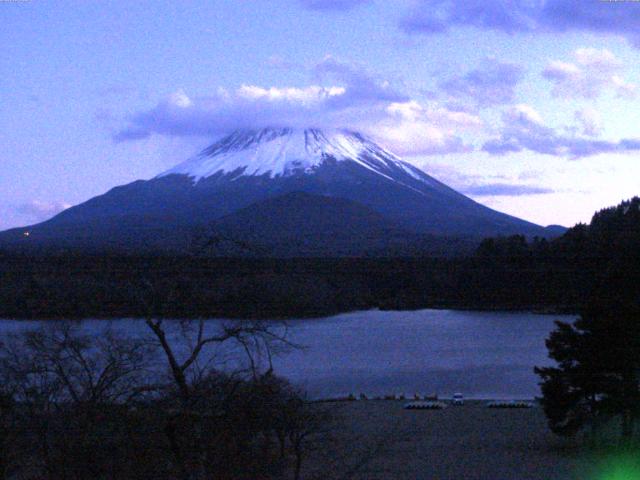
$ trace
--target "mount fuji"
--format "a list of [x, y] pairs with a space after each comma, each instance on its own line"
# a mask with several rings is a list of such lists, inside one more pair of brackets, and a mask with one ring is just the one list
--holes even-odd
[[543, 227], [490, 209], [457, 192], [358, 133], [344, 130], [268, 128], [260, 130], [238, 131], [220, 140], [193, 157], [152, 179], [120, 186], [69, 209], [42, 223], [0, 233], [0, 247], [143, 251], [190, 251], [198, 239], [207, 238], [206, 247], [213, 255], [243, 255], [252, 252], [267, 255], [358, 255], [393, 251], [404, 255], [451, 241], [442, 237], [476, 239], [487, 236], [515, 234], [549, 236]]

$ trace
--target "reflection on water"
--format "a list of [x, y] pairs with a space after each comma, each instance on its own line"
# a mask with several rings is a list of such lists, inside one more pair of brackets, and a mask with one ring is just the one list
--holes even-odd
[[[305, 320], [290, 320], [290, 339], [306, 347], [277, 357], [273, 362], [276, 372], [306, 389], [311, 397], [325, 397], [342, 395], [352, 392], [376, 396], [393, 393], [450, 395], [455, 391], [470, 397], [492, 398], [499, 397], [531, 397], [540, 394], [532, 367], [549, 363], [544, 341], [552, 329], [554, 319], [571, 320], [570, 316], [440, 310], [422, 310], [410, 312], [390, 312], [370, 311], [345, 314], [323, 319]], [[115, 322], [85, 321], [82, 326], [97, 333], [108, 324], [131, 335], [146, 334], [144, 322], [137, 320], [121, 320]], [[38, 322], [21, 322], [0, 320], [0, 335], [34, 326]], [[209, 324], [212, 328], [218, 322], [212, 319]]]

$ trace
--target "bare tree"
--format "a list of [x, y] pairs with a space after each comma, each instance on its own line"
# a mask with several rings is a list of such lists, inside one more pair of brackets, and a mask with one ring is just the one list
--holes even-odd
[[[144, 321], [157, 340], [167, 362], [172, 378], [184, 402], [188, 402], [191, 389], [189, 379], [190, 369], [198, 366], [208, 346], [232, 343], [243, 351], [249, 364], [249, 370], [254, 378], [259, 374], [259, 365], [263, 360], [267, 360], [267, 371], [272, 371], [272, 355], [297, 346], [287, 339], [287, 323], [262, 321], [248, 321], [242, 320], [227, 322], [196, 320], [183, 320], [179, 322], [179, 335], [171, 340], [164, 319], [148, 318]], [[210, 355], [204, 362], [211, 368], [219, 367], [210, 363]], [[215, 331], [206, 331], [207, 322]]]
[[[210, 442], [198, 437], [224, 435], [223, 431], [215, 432], [214, 423], [219, 431], [233, 427], [214, 417], [225, 411], [224, 405], [229, 403], [236, 393], [238, 387], [245, 378], [256, 380], [272, 371], [272, 354], [294, 346], [287, 338], [286, 324], [261, 321], [215, 321], [207, 322], [203, 319], [175, 321], [171, 322], [155, 318], [147, 318], [145, 322], [158, 344], [167, 363], [170, 376], [180, 400], [180, 408], [168, 418], [164, 430], [177, 468], [184, 479], [201, 478], [206, 476], [206, 452], [197, 453], [189, 450], [198, 449]], [[243, 354], [248, 364], [247, 368], [236, 368], [222, 376], [215, 373], [224, 370], [224, 362], [218, 363], [213, 351], [224, 344], [230, 350]], [[209, 404], [222, 405], [216, 413], [202, 407], [203, 396], [208, 398]], [[219, 382], [209, 382], [214, 376]], [[226, 379], [221, 383], [220, 378]]]
[[8, 395], [6, 399], [13, 406], [12, 419], [22, 433], [22, 442], [16, 449], [29, 470], [43, 470], [36, 476], [50, 478], [64, 478], [86, 467], [97, 477], [104, 466], [98, 459], [106, 447], [105, 439], [98, 434], [95, 427], [104, 422], [105, 415], [113, 415], [120, 410], [114, 406], [127, 404], [148, 378], [149, 347], [142, 341], [119, 336], [107, 329], [97, 336], [83, 333], [79, 324], [68, 322], [53, 322], [36, 329], [13, 335], [5, 341], [0, 350], [0, 378]]

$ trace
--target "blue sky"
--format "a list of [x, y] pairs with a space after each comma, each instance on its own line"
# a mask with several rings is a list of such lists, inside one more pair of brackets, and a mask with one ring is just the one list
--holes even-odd
[[346, 127], [361, 130], [439, 179], [487, 205], [541, 224], [587, 222], [594, 211], [640, 193], [640, 67], [640, 3], [591, 0], [509, 0], [451, 2], [436, 0], [342, 0], [94, 1], [28, 1], [1, 2], [0, 106], [0, 229], [34, 223], [121, 184], [151, 177], [181, 161], [229, 130], [279, 124]]

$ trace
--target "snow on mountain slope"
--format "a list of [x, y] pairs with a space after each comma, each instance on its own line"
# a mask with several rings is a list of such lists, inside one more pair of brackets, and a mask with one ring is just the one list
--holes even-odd
[[159, 177], [175, 174], [187, 175], [197, 181], [219, 173], [232, 174], [236, 177], [269, 175], [269, 178], [284, 177], [299, 174], [311, 174], [327, 160], [342, 161], [352, 161], [369, 170], [390, 180], [398, 182], [397, 172], [400, 171], [434, 188], [438, 188], [442, 185], [417, 168], [377, 145], [359, 133], [343, 130], [324, 130], [312, 129], [296, 130], [287, 128], [281, 129], [268, 128], [256, 131], [238, 131], [224, 138], [190, 159], [159, 175]]

